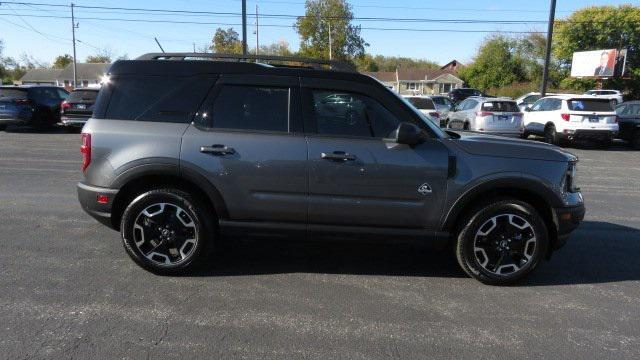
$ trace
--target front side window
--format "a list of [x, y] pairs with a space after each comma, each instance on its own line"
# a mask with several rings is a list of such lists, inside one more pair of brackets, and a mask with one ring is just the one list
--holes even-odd
[[380, 138], [388, 137], [391, 132], [397, 128], [400, 122], [394, 115], [374, 99], [364, 95], [353, 93], [348, 94], [349, 101], [334, 103], [325, 100], [335, 96], [336, 92], [329, 90], [311, 90], [312, 114], [315, 120], [318, 134], [325, 135], [348, 136]]
[[530, 95], [526, 97], [525, 97], [522, 102], [525, 104], [533, 104], [533, 103], [541, 98], [541, 95]]
[[[289, 88], [245, 85], [223, 85], [208, 113], [211, 122], [210, 127], [220, 129], [235, 129], [285, 132], [289, 131], [289, 98], [290, 92]], [[332, 106], [338, 106], [346, 101], [343, 97], [336, 96], [325, 101]]]
[[539, 100], [535, 102], [531, 108], [531, 111], [545, 111], [545, 104], [547, 101], [547, 99], [539, 99]]

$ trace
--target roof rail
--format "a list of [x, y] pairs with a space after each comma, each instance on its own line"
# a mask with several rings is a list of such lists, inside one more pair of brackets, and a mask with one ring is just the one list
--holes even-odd
[[[274, 66], [289, 67], [300, 67], [317, 69], [332, 70], [351, 72], [356, 72], [356, 69], [350, 64], [338, 61], [332, 60], [315, 59], [302, 57], [288, 56], [256, 55], [223, 54], [217, 53], [188, 53], [177, 52], [173, 53], [146, 53], [135, 60], [185, 60], [192, 59], [201, 60], [205, 59], [210, 60], [214, 60], [244, 62], [259, 62]], [[275, 64], [270, 63], [275, 62]]]

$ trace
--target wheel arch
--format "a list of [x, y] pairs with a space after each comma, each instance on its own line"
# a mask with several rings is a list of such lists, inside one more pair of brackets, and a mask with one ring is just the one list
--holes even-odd
[[[507, 197], [512, 198], [526, 202], [533, 206], [540, 214], [547, 226], [549, 238], [551, 245], [556, 241], [558, 237], [557, 228], [557, 220], [553, 208], [562, 205], [562, 201], [553, 192], [538, 181], [526, 178], [504, 178], [484, 182], [468, 190], [456, 200], [443, 221], [441, 230], [455, 235], [461, 226], [460, 221], [478, 204], [492, 198]], [[549, 249], [554, 248], [550, 245]]]
[[135, 167], [127, 171], [116, 178], [113, 183], [113, 187], [119, 189], [115, 198], [111, 210], [111, 222], [114, 229], [119, 230], [121, 218], [128, 204], [138, 195], [150, 189], [161, 187], [170, 187], [188, 192], [194, 196], [207, 202], [215, 212], [216, 219], [225, 218], [228, 216], [226, 205], [218, 189], [203, 176], [193, 171], [184, 171], [175, 164], [148, 164]]

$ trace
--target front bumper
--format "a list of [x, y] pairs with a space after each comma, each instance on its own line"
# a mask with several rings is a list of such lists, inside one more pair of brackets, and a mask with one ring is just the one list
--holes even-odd
[[572, 231], [573, 231], [577, 228], [584, 218], [585, 214], [585, 207], [583, 203], [574, 206], [555, 208], [554, 211], [554, 220], [557, 232], [557, 239], [553, 245], [552, 250], [557, 250], [565, 245]]
[[[101, 223], [114, 229], [111, 219], [111, 212], [114, 199], [119, 190], [115, 189], [91, 186], [81, 182], [77, 184], [78, 199], [83, 210]], [[106, 196], [107, 201], [99, 202], [97, 198], [102, 197], [102, 201]]]

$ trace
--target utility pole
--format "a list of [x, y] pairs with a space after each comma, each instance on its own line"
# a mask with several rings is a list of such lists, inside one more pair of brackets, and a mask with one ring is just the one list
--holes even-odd
[[246, 4], [246, 0], [242, 0], [242, 36], [243, 38], [242, 43], [243, 55], [246, 56], [247, 54], [247, 23]]
[[256, 45], [255, 55], [259, 55], [259, 25], [258, 10], [258, 6], [256, 3], [255, 8], [255, 17], [256, 15], [255, 25]]
[[76, 88], [77, 84], [77, 63], [76, 58], [77, 60], [76, 52], [76, 48], [75, 29], [79, 26], [75, 23], [74, 10], [74, 3], [71, 3], [71, 10], [72, 28], [72, 32], [73, 54], [73, 82], [72, 87]]
[[332, 42], [331, 27], [331, 23], [332, 22], [328, 21], [328, 26], [329, 50], [329, 60], [332, 60]]
[[196, 46], [194, 41], [193, 44], [193, 53], [196, 53]]
[[555, 17], [556, 0], [551, 0], [549, 18], [548, 26], [547, 39], [545, 59], [543, 72], [543, 76], [541, 88], [541, 97], [546, 95], [549, 67], [551, 52], [552, 40]]

